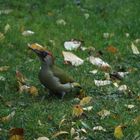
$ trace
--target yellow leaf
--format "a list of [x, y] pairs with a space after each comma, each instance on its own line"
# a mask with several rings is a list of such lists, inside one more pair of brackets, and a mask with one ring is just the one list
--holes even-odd
[[56, 133], [51, 137], [54, 138], [55, 138], [61, 135], [66, 134], [70, 134], [66, 131], [60, 131]]
[[92, 97], [88, 96], [86, 97], [85, 97], [80, 101], [80, 105], [83, 106], [90, 103], [92, 99]]
[[113, 54], [114, 54], [118, 51], [116, 47], [115, 49], [115, 47], [111, 45], [107, 47], [107, 51]]
[[114, 131], [114, 134], [115, 138], [120, 139], [123, 137], [122, 126], [120, 125], [116, 127]]
[[31, 86], [29, 89], [29, 93], [33, 96], [37, 96], [38, 94], [38, 90], [35, 86]]
[[1, 66], [0, 68], [0, 72], [7, 71], [9, 68], [9, 66]]
[[79, 105], [75, 105], [73, 108], [73, 114], [72, 112], [73, 116], [74, 116], [78, 117], [82, 115], [83, 113], [83, 108]]
[[8, 122], [14, 117], [15, 113], [15, 111], [12, 112], [8, 115], [4, 117], [3, 116], [0, 120], [3, 122]]
[[24, 140], [24, 130], [21, 128], [14, 128], [10, 130], [10, 139], [8, 140]]

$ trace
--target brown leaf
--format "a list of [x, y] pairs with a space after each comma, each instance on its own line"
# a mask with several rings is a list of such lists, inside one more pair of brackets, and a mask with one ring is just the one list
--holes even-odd
[[4, 117], [3, 116], [0, 120], [3, 122], [8, 122], [14, 117], [15, 113], [15, 111], [12, 112], [8, 115]]
[[60, 131], [56, 133], [51, 137], [54, 138], [55, 138], [61, 135], [68, 134], [70, 134], [66, 131]]
[[23, 84], [27, 83], [26, 82], [26, 79], [21, 72], [17, 71], [16, 70], [16, 75], [17, 81]]
[[10, 139], [8, 140], [24, 140], [24, 132], [23, 128], [12, 128], [9, 133], [10, 133]]
[[82, 115], [83, 113], [83, 108], [79, 105], [75, 105], [73, 108], [73, 114], [72, 112], [73, 116], [74, 116], [78, 117]]
[[29, 93], [33, 96], [38, 96], [38, 90], [35, 86], [31, 86], [29, 89]]
[[28, 44], [28, 47], [35, 50], [35, 49], [41, 51], [45, 51], [47, 49], [45, 48], [41, 45], [37, 43], [33, 43], [35, 44]]
[[118, 51], [116, 47], [115, 49], [115, 47], [111, 45], [107, 47], [107, 51], [113, 54], [117, 53]]

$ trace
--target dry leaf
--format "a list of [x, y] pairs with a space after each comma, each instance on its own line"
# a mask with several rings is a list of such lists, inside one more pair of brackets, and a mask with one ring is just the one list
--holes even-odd
[[61, 25], [65, 26], [66, 25], [66, 21], [63, 19], [58, 19], [56, 22], [57, 25]]
[[45, 137], [41, 137], [37, 138], [37, 140], [49, 140], [49, 138]]
[[96, 70], [89, 71], [90, 73], [95, 74], [99, 71], [95, 69]]
[[4, 117], [3, 116], [0, 120], [3, 122], [9, 122], [15, 115], [15, 111], [12, 112], [8, 115]]
[[17, 81], [21, 83], [21, 84], [25, 84], [27, 79], [26, 80], [25, 76], [22, 75], [24, 74], [20, 73], [22, 72], [16, 71], [16, 75]]
[[111, 114], [110, 111], [104, 109], [97, 113], [98, 115], [102, 117], [100, 118], [103, 119]]
[[110, 80], [94, 80], [95, 85], [98, 86], [103, 86], [108, 85], [112, 83]]
[[72, 115], [78, 117], [82, 115], [83, 113], [83, 108], [79, 105], [75, 105], [73, 108], [73, 110]]
[[0, 10], [0, 15], [3, 14], [8, 14], [12, 12], [14, 10], [10, 9], [6, 9], [4, 10]]
[[125, 107], [128, 107], [126, 108], [131, 109], [135, 107], [135, 105], [129, 104], [130, 105], [125, 104]]
[[105, 130], [102, 126], [96, 126], [92, 128], [94, 129], [92, 130], [96, 131], [99, 130], [97, 131], [102, 131], [106, 132], [106, 128]]
[[7, 71], [9, 68], [9, 66], [1, 66], [0, 68], [0, 72]]
[[76, 133], [75, 129], [72, 127], [70, 131], [71, 137]]
[[85, 13], [84, 16], [86, 20], [91, 16], [87, 13]]
[[61, 135], [68, 134], [70, 134], [66, 131], [60, 131], [56, 133], [51, 137], [54, 138], [55, 138]]
[[133, 118], [133, 123], [136, 124], [140, 124], [140, 115], [138, 116], [134, 119]]
[[6, 24], [4, 28], [4, 33], [7, 33], [10, 29], [12, 27], [8, 24]]
[[24, 36], [30, 36], [34, 34], [34, 32], [30, 30], [25, 30], [27, 31], [23, 31], [22, 34]]
[[0, 77], [0, 81], [5, 81], [7, 79], [5, 77], [1, 76]]
[[31, 86], [29, 89], [29, 93], [33, 96], [38, 96], [38, 90], [35, 86]]
[[86, 97], [85, 97], [80, 101], [80, 105], [83, 106], [90, 103], [92, 99], [92, 97], [88, 96]]
[[23, 128], [14, 128], [10, 130], [10, 139], [8, 140], [24, 140], [24, 132]]
[[4, 39], [5, 38], [4, 34], [0, 32], [0, 41]]
[[110, 68], [110, 65], [109, 64], [105, 62], [101, 59], [98, 57], [90, 56], [88, 59], [92, 64], [102, 68]]
[[116, 50], [118, 49], [113, 46], [108, 46], [107, 49], [107, 51], [113, 54], [117, 53], [118, 50]]
[[138, 49], [134, 44], [133, 42], [131, 45], [131, 47], [133, 54], [137, 54], [135, 55], [139, 54], [140, 54], [140, 53]]
[[113, 37], [114, 35], [114, 33], [103, 33], [103, 38], [107, 39]]
[[93, 108], [93, 106], [89, 106], [82, 109], [85, 111], [91, 111]]
[[134, 43], [138, 44], [139, 42], [140, 44], [140, 39], [139, 38], [135, 40]]
[[79, 48], [81, 46], [81, 42], [76, 40], [72, 40], [70, 41], [66, 41], [64, 42], [64, 46], [66, 50], [71, 50], [69, 51], [74, 50], [75, 50]]
[[128, 89], [126, 85], [122, 85], [118, 87], [119, 92], [120, 91], [124, 91], [123, 92], [127, 90]]
[[70, 52], [67, 52], [63, 51], [62, 53], [64, 57], [64, 61], [69, 62], [74, 66], [78, 66], [83, 64], [84, 63], [84, 59], [83, 61], [82, 59], [78, 57], [74, 54]]
[[62, 125], [66, 120], [65, 118], [64, 118], [60, 121], [59, 125], [59, 129]]
[[118, 125], [120, 126], [115, 127], [114, 134], [115, 138], [120, 139], [124, 136], [122, 130], [122, 125]]

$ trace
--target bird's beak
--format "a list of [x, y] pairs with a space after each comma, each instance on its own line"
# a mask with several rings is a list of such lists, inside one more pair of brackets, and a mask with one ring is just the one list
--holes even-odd
[[39, 55], [40, 54], [45, 51], [46, 51], [46, 49], [40, 45], [36, 43], [32, 44], [28, 44], [28, 48], [35, 52], [35, 53]]

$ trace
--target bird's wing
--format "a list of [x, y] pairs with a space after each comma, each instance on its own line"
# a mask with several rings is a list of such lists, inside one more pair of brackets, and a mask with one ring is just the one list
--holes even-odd
[[53, 75], [57, 77], [60, 81], [62, 84], [69, 83], [75, 82], [74, 81], [73, 77], [70, 76], [60, 68], [56, 66], [53, 66], [52, 69]]

